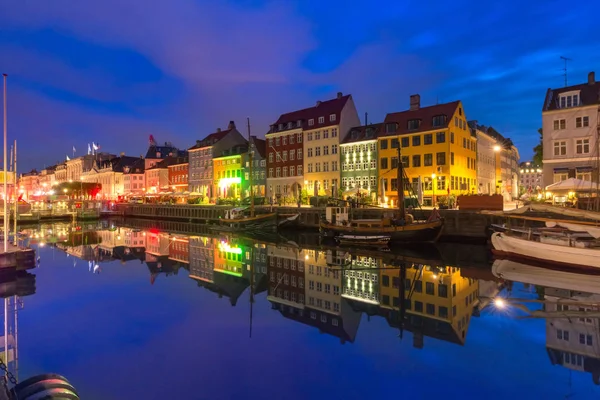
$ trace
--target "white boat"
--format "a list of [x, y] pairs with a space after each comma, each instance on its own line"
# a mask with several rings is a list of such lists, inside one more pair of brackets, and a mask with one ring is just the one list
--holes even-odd
[[507, 259], [498, 259], [493, 262], [492, 271], [493, 275], [499, 278], [511, 281], [573, 291], [600, 294], [600, 274], [588, 274], [562, 270], [545, 268], [531, 265]]
[[550, 263], [578, 267], [584, 266], [585, 267], [600, 268], [600, 248], [595, 247], [570, 237], [566, 239], [555, 238], [555, 239], [550, 238], [539, 241], [535, 241], [509, 235], [505, 233], [494, 233], [490, 239], [494, 248], [494, 253], [502, 255], [513, 256], [525, 259], [544, 261]]

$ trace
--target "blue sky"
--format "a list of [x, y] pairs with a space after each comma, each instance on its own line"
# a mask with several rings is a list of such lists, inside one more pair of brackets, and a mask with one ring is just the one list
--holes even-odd
[[100, 143], [103, 150], [138, 155], [145, 152], [149, 135], [185, 148], [233, 119], [241, 124], [248, 115], [252, 119], [253, 133], [262, 136], [280, 113], [312, 105], [316, 100], [335, 96], [335, 92], [352, 93], [361, 116], [368, 112], [370, 121], [381, 121], [386, 113], [407, 109], [409, 94], [420, 93], [424, 105], [461, 99], [468, 118], [494, 127], [517, 143], [523, 159], [529, 158], [538, 137], [536, 131], [541, 125], [541, 108], [547, 87], [563, 86], [561, 55], [573, 59], [568, 68], [571, 83], [586, 81], [588, 72], [600, 65], [600, 42], [592, 33], [596, 30], [592, 16], [600, 12], [600, 2], [586, 1], [570, 8], [560, 1], [507, 1], [493, 4], [469, 1], [329, 1], [206, 1], [176, 0], [150, 3], [132, 0], [109, 0], [98, 2], [0, 0], [0, 71], [9, 74], [9, 138], [20, 140], [20, 169], [42, 168], [70, 155], [74, 145], [81, 155], [92, 140]]

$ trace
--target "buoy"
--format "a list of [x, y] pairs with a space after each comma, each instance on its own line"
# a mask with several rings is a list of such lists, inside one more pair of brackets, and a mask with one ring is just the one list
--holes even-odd
[[10, 391], [11, 399], [25, 400], [52, 399], [79, 400], [80, 398], [75, 388], [63, 376], [56, 374], [44, 374], [32, 377], [18, 384]]

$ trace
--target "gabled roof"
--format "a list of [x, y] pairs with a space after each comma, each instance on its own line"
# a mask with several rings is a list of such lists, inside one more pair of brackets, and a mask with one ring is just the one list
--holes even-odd
[[260, 139], [254, 136], [252, 136], [252, 142], [254, 143], [254, 147], [259, 156], [263, 159], [266, 158], [266, 140]]
[[[426, 107], [420, 107], [416, 109], [392, 113], [387, 114], [384, 122], [386, 125], [392, 123], [397, 124], [396, 132], [383, 134], [382, 136], [389, 135], [409, 134], [435, 130], [438, 129], [444, 129], [448, 127], [461, 101], [455, 101]], [[445, 123], [441, 126], [433, 126], [433, 117], [445, 114], [446, 118]], [[408, 122], [412, 120], [420, 120], [419, 129], [409, 130]]]
[[140, 158], [138, 157], [123, 156], [112, 159], [110, 162], [114, 163], [113, 164], [113, 171], [116, 172], [124, 172], [124, 169], [127, 167], [131, 168], [134, 165], [139, 162]]
[[145, 169], [145, 160], [141, 157], [135, 157], [136, 160], [124, 166], [123, 171], [124, 174], [140, 174], [144, 173]]
[[[317, 101], [316, 105], [308, 108], [287, 113], [281, 115], [275, 123], [271, 125], [271, 129], [269, 133], [281, 132], [291, 129], [301, 128], [306, 130], [324, 128], [330, 126], [339, 125], [343, 108], [351, 97], [351, 95], [344, 95], [340, 92], [335, 99], [324, 101]], [[336, 114], [335, 121], [330, 121], [330, 114]], [[324, 117], [324, 123], [318, 123], [319, 117]], [[312, 119], [314, 124], [309, 126], [308, 121]], [[283, 126], [279, 129], [280, 124]]]
[[222, 130], [218, 127], [216, 132], [210, 134], [201, 140], [197, 140], [195, 145], [189, 148], [189, 150], [193, 150], [214, 145], [215, 144], [224, 138], [227, 134], [236, 129], [235, 122], [231, 120], [228, 125], [227, 129]]
[[248, 145], [247, 143], [245, 144], [238, 144], [230, 148], [225, 150], [218, 155], [213, 158], [216, 158], [227, 157], [236, 155], [240, 155], [248, 152]]
[[166, 158], [155, 164], [153, 167], [149, 168], [149, 170], [154, 169], [165, 169], [172, 165], [180, 164], [189, 162], [187, 157], [172, 157], [170, 156]]
[[341, 142], [341, 144], [345, 144], [352, 143], [369, 140], [374, 140], [385, 132], [383, 123], [377, 123], [364, 126], [360, 126], [351, 128]]
[[484, 125], [477, 124], [477, 121], [468, 121], [468, 125], [471, 131], [471, 135], [476, 137], [476, 131], [478, 130], [482, 132], [496, 140], [502, 146], [507, 149], [514, 145], [511, 139], [505, 137], [497, 131], [492, 127], [488, 127]]
[[574, 85], [556, 89], [549, 88], [547, 91], [544, 103], [542, 109], [543, 112], [561, 109], [559, 99], [561, 94], [573, 91], [579, 91], [578, 106], [568, 108], [574, 108], [592, 105], [596, 105], [600, 104], [600, 82], [595, 82], [595, 75], [592, 71], [588, 76], [588, 82], [586, 83]]

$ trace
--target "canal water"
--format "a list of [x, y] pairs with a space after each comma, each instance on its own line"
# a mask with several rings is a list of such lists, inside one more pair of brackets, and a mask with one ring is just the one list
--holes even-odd
[[487, 247], [447, 244], [381, 252], [341, 249], [319, 241], [317, 234], [253, 237], [204, 233], [190, 234], [194, 227], [177, 225], [171, 229], [148, 228], [150, 222], [128, 222], [127, 226], [106, 222], [90, 225], [54, 224], [23, 230], [24, 242], [38, 250], [39, 266], [28, 272], [36, 277], [33, 290], [21, 292], [18, 314], [18, 379], [46, 372], [62, 373], [80, 391], [81, 399], [230, 399], [253, 398], [291, 399], [326, 398], [475, 398], [600, 399], [600, 330], [597, 318], [561, 317], [561, 309], [584, 310], [600, 296], [600, 277], [547, 270], [537, 266], [492, 260]]

